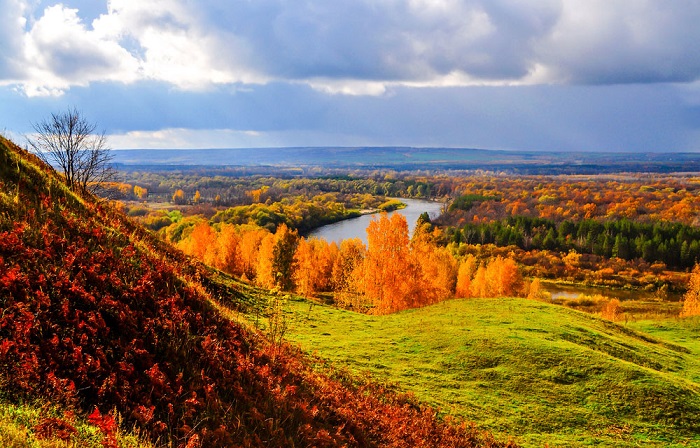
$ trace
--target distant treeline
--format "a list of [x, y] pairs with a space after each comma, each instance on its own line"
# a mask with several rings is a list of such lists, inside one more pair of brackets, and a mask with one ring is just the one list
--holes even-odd
[[540, 218], [517, 216], [486, 223], [469, 223], [461, 227], [447, 229], [447, 237], [449, 241], [457, 243], [482, 244], [494, 244], [500, 246], [514, 245], [526, 250], [534, 249], [560, 251], [575, 250], [580, 253], [586, 253], [629, 260], [640, 258], [651, 263], [660, 261], [670, 267], [683, 268], [692, 267], [700, 258], [700, 228], [677, 223], [664, 222], [648, 223], [633, 222], [625, 219], [602, 222], [590, 219], [578, 221], [565, 220], [561, 222]]

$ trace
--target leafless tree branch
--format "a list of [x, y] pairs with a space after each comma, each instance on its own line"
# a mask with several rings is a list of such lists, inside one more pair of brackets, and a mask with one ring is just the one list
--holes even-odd
[[60, 170], [64, 175], [68, 186], [72, 189], [79, 189], [97, 193], [101, 190], [101, 185], [113, 178], [115, 173], [111, 163], [113, 157], [104, 133], [96, 133], [96, 124], [90, 122], [74, 107], [63, 113], [53, 113], [50, 118], [32, 124], [36, 133], [33, 137], [28, 139], [29, 146], [42, 160]]

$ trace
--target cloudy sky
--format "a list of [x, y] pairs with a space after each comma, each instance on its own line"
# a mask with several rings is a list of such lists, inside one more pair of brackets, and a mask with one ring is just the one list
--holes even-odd
[[632, 151], [700, 151], [700, 0], [111, 0], [67, 0], [62, 2], [31, 0], [0, 0], [4, 23], [0, 29], [0, 131], [15, 137], [31, 132], [31, 123], [74, 105], [106, 131], [113, 148], [168, 148], [396, 145], [466, 147], [493, 149]]

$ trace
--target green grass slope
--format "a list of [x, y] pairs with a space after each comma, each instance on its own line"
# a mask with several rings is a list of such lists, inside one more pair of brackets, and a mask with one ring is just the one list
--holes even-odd
[[355, 372], [365, 372], [415, 394], [418, 399], [440, 408], [443, 413], [464, 417], [498, 434], [521, 434], [515, 440], [529, 446], [672, 446], [700, 445], [700, 365], [697, 327], [686, 326], [687, 337], [672, 337], [678, 329], [663, 327], [652, 336], [566, 308], [522, 299], [477, 299], [450, 301], [426, 308], [385, 316], [368, 316], [323, 306], [312, 306], [304, 300], [291, 300], [289, 338], [305, 349]]

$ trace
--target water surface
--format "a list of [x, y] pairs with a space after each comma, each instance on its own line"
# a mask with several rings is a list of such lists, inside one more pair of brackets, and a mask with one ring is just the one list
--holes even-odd
[[[366, 229], [371, 221], [378, 218], [380, 214], [370, 214], [326, 225], [313, 230], [307, 236], [320, 239], [324, 239], [329, 242], [335, 242], [338, 244], [345, 239], [360, 238], [366, 246], [367, 242]], [[388, 216], [398, 213], [406, 217], [409, 228], [411, 234], [420, 215], [426, 211], [432, 219], [439, 216], [443, 205], [442, 203], [424, 200], [399, 198], [399, 200], [407, 205], [406, 208], [388, 213]]]

